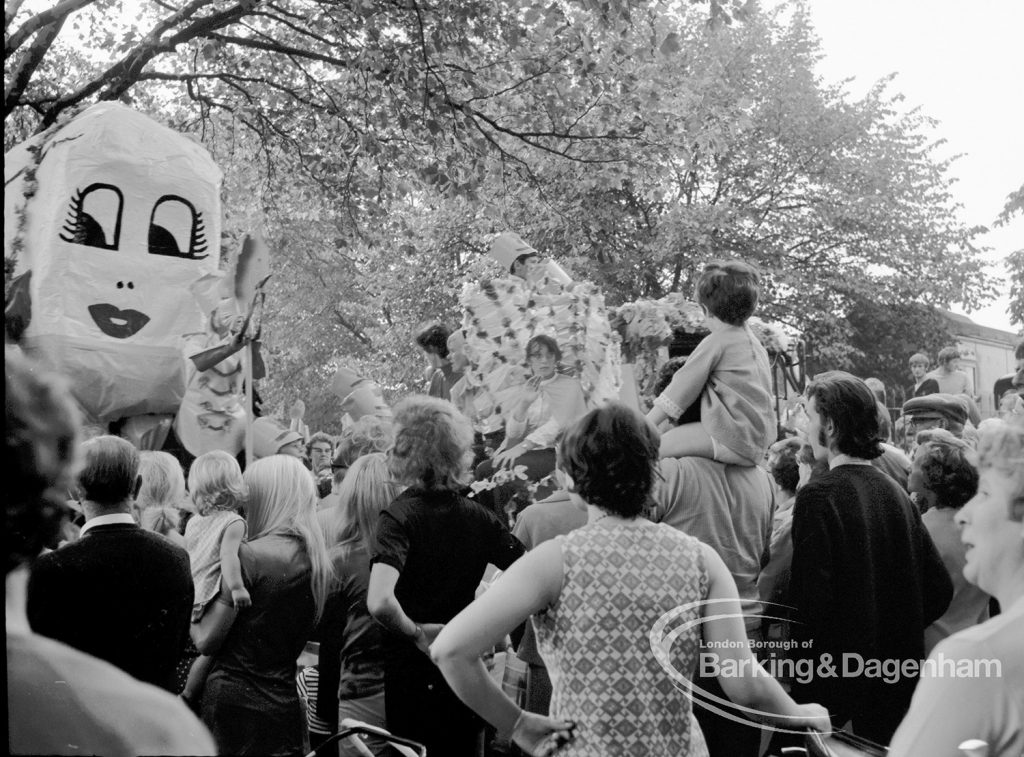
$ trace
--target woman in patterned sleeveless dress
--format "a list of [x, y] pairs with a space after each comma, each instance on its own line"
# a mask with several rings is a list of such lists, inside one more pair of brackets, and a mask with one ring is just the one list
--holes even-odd
[[[452, 620], [437, 638], [430, 651], [451, 686], [464, 702], [530, 754], [658, 756], [707, 755], [707, 748], [691, 707], [701, 692], [689, 688], [703, 639], [712, 652], [724, 690], [748, 715], [770, 720], [787, 729], [830, 728], [826, 710], [818, 705], [798, 705], [758, 665], [747, 644], [736, 587], [721, 557], [701, 542], [664, 524], [654, 524], [642, 516], [655, 479], [658, 456], [658, 439], [640, 416], [622, 405], [610, 405], [591, 411], [564, 435], [558, 446], [559, 473], [574, 502], [589, 513], [587, 526], [542, 544], [512, 566], [491, 589]], [[551, 717], [521, 711], [488, 677], [478, 657], [531, 615], [553, 685]], [[713, 704], [728, 709], [728, 701]]]

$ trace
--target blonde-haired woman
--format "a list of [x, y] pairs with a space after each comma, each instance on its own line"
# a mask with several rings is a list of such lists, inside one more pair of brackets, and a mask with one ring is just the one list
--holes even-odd
[[926, 662], [907, 714], [894, 736], [888, 752], [893, 757], [947, 755], [960, 754], [959, 745], [971, 739], [986, 742], [988, 755], [1024, 755], [1024, 644], [1020, 641], [1024, 622], [1024, 418], [1010, 421], [986, 421], [979, 430], [979, 480], [976, 494], [956, 514], [961, 541], [967, 548], [963, 572], [965, 579], [999, 600], [1002, 613], [978, 625], [960, 631], [938, 643]]
[[[367, 592], [370, 575], [370, 554], [375, 530], [380, 514], [403, 491], [389, 471], [386, 455], [380, 453], [371, 453], [358, 458], [351, 466], [338, 491], [339, 503], [331, 512], [327, 538], [332, 565], [338, 580], [328, 599], [317, 637], [321, 639], [317, 715], [329, 723], [333, 733], [340, 721], [350, 718], [385, 728], [383, 631], [367, 610]], [[368, 744], [375, 754], [388, 754], [386, 745]], [[358, 754], [341, 745], [341, 755]]]
[[240, 612], [233, 607], [230, 593], [222, 590], [216, 602], [192, 628], [195, 644], [202, 654], [217, 654], [203, 694], [202, 713], [223, 754], [295, 755], [304, 753], [305, 721], [294, 682], [295, 663], [324, 608], [334, 576], [322, 534], [315, 517], [316, 493], [312, 477], [297, 458], [275, 454], [256, 462], [245, 471], [247, 540], [238, 551], [244, 580], [252, 606]]
[[385, 627], [385, 705], [388, 730], [426, 745], [429, 753], [454, 757], [473, 754], [482, 722], [458, 699], [427, 655], [429, 645], [442, 626], [472, 601], [488, 562], [504, 570], [525, 551], [498, 516], [462, 495], [472, 459], [473, 432], [468, 420], [448, 401], [416, 395], [400, 402], [394, 409], [394, 443], [388, 454], [390, 472], [398, 482], [410, 486], [380, 514], [372, 555], [367, 604], [372, 616]]
[[187, 501], [184, 476], [180, 463], [170, 453], [159, 451], [142, 451], [140, 455], [139, 474], [141, 478], [141, 486], [135, 502], [136, 516], [140, 524], [144, 529], [161, 534], [177, 545], [184, 547], [184, 539], [179, 530], [181, 519], [180, 510], [185, 508]]

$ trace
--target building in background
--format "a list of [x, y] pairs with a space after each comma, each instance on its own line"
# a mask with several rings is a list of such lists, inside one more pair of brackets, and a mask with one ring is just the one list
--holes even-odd
[[993, 385], [997, 379], [1015, 370], [1014, 348], [1021, 337], [1011, 332], [977, 324], [968, 317], [947, 311], [941, 311], [949, 323], [954, 342], [960, 353], [960, 368], [967, 374], [973, 388], [974, 395], [980, 397], [978, 404], [983, 418], [994, 416], [996, 409], [996, 401], [993, 395]]

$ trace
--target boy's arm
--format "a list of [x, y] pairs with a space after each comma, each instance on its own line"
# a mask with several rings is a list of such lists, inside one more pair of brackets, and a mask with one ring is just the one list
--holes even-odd
[[243, 582], [239, 557], [239, 549], [246, 532], [245, 521], [237, 520], [228, 525], [221, 540], [220, 550], [221, 572], [222, 583], [230, 592], [236, 606], [249, 606], [250, 598]]
[[[655, 408], [648, 415], [648, 419], [656, 424], [665, 418], [677, 418], [700, 397], [721, 356], [721, 343], [713, 334], [700, 342], [683, 366], [677, 370], [669, 384], [655, 402]], [[661, 412], [656, 414], [655, 409]]]

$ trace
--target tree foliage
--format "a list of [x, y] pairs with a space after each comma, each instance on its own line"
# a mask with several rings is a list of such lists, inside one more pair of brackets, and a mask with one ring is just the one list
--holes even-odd
[[[337, 405], [323, 390], [338, 362], [364, 369], [394, 395], [422, 386], [422, 362], [409, 338], [417, 322], [438, 317], [454, 326], [462, 281], [501, 272], [484, 257], [488, 235], [511, 228], [580, 277], [598, 282], [612, 303], [692, 289], [695, 276], [708, 257], [739, 256], [758, 264], [766, 273], [762, 312], [807, 333], [818, 367], [851, 365], [873, 346], [856, 314], [869, 305], [917, 308], [957, 301], [976, 305], [990, 290], [974, 247], [977, 231], [957, 222], [947, 161], [936, 159], [935, 123], [918, 112], [903, 113], [887, 79], [858, 101], [813, 73], [821, 50], [800, 2], [767, 12], [750, 2], [685, 2], [457, 0], [356, 0], [347, 4], [319, 0], [150, 2], [130, 22], [111, 22], [112, 0], [64, 0], [40, 15], [7, 17], [5, 104], [6, 145], [94, 98], [121, 98], [204, 140], [226, 173], [224, 226], [229, 246], [256, 225], [265, 224], [276, 253], [265, 335], [271, 373], [265, 393], [273, 407], [302, 396], [314, 425], [332, 425]], [[92, 50], [79, 49], [73, 33], [90, 40]]]
[[[1007, 311], [1012, 322], [1024, 328], [1024, 247], [1012, 252], [1007, 256], [1005, 264], [1010, 276], [1010, 302]], [[1017, 216], [1024, 215], [1024, 184], [1020, 188], [1010, 194], [1005, 205], [996, 222], [997, 226], [1004, 226]]]
[[901, 392], [910, 381], [908, 362], [910, 356], [919, 352], [930, 356], [933, 361], [940, 350], [950, 344], [953, 337], [949, 320], [936, 308], [915, 303], [887, 305], [866, 298], [849, 311], [848, 320], [851, 330], [850, 345], [852, 349], [844, 362], [833, 367], [845, 369], [863, 378], [876, 377], [883, 381], [890, 393], [891, 400], [900, 404], [904, 399]]

